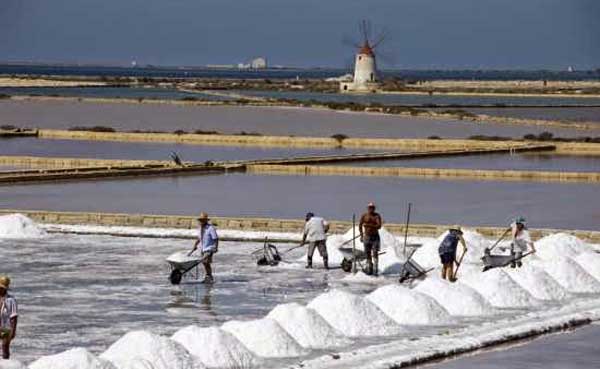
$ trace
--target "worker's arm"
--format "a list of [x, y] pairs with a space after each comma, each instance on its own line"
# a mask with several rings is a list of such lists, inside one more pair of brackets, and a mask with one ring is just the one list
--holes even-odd
[[17, 316], [10, 318], [11, 332], [10, 340], [14, 339], [16, 337], [17, 327], [17, 322], [18, 318]]
[[304, 245], [306, 243], [306, 239], [308, 234], [308, 223], [306, 223], [304, 227], [303, 233], [302, 240], [300, 244], [300, 246]]
[[468, 249], [466, 243], [466, 242], [463, 237], [462, 234], [459, 239], [461, 244], [463, 248], [463, 253], [466, 253]]
[[197, 250], [198, 244], [199, 246], [200, 241], [198, 238], [195, 242], [191, 252], [190, 253], [190, 254]]
[[380, 215], [377, 215], [375, 218], [375, 226], [378, 231], [380, 228], [381, 230], [383, 221]]
[[323, 223], [324, 232], [327, 233], [329, 232], [330, 226], [328, 222], [324, 220]]
[[359, 223], [359, 232], [361, 243], [364, 239], [363, 238], [363, 232], [364, 220], [364, 216], [365, 215], [361, 216]]
[[218, 252], [219, 244], [219, 239], [217, 236], [215, 243], [215, 251], [213, 252], [217, 253]]

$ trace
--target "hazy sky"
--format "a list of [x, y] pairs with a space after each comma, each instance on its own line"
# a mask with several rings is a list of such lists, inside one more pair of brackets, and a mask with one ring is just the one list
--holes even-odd
[[357, 22], [366, 17], [376, 26], [388, 28], [389, 34], [384, 51], [395, 59], [395, 68], [540, 68], [565, 69], [570, 65], [580, 69], [600, 67], [600, 0], [291, 0], [0, 0], [0, 61], [28, 60], [33, 61], [127, 64], [134, 59], [140, 64], [173, 65], [191, 65], [236, 63], [260, 55], [266, 55], [272, 64], [344, 67], [351, 61], [353, 49], [341, 42], [345, 35], [357, 36]]

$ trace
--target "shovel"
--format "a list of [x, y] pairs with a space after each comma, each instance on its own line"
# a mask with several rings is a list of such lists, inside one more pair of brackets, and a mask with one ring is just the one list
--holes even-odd
[[452, 276], [452, 279], [455, 280], [459, 269], [462, 263], [464, 257], [467, 251], [466, 249], [465, 249], [459, 259], [456, 263], [457, 265], [455, 270]]

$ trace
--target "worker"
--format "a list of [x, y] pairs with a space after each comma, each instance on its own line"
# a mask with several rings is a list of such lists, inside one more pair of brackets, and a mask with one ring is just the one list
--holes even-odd
[[207, 213], [202, 211], [197, 219], [199, 223], [199, 230], [198, 237], [190, 254], [197, 250], [199, 244], [201, 247], [201, 253], [202, 261], [205, 271], [205, 277], [202, 283], [208, 283], [206, 284], [214, 283], [214, 280], [212, 270], [213, 255], [218, 252], [219, 238], [215, 227], [211, 224]]
[[512, 236], [511, 251], [512, 256], [513, 254], [514, 260], [511, 264], [512, 269], [513, 268], [522, 266], [522, 262], [523, 254], [527, 251], [530, 246], [531, 250], [531, 253], [535, 253], [536, 251], [534, 244], [531, 240], [529, 232], [527, 229], [526, 220], [524, 216], [518, 216], [515, 220], [511, 225]]
[[378, 259], [380, 248], [380, 239], [379, 230], [381, 229], [383, 222], [381, 215], [376, 212], [376, 207], [374, 203], [370, 202], [367, 207], [367, 211], [360, 217], [359, 228], [360, 239], [364, 246], [367, 262], [367, 274], [378, 276]]
[[315, 249], [317, 249], [323, 260], [324, 268], [329, 270], [328, 261], [328, 257], [326, 243], [327, 233], [329, 229], [329, 224], [321, 217], [317, 217], [311, 212], [307, 212], [305, 219], [305, 223], [301, 245], [303, 245], [308, 241], [309, 245], [307, 253], [307, 262], [306, 269], [312, 268], [312, 259]]
[[463, 253], [467, 252], [466, 242], [463, 237], [462, 229], [458, 224], [450, 227], [448, 232], [439, 246], [438, 250], [442, 265], [441, 277], [455, 283], [456, 279], [454, 273], [454, 265], [456, 262], [456, 256], [458, 243], [460, 242], [463, 248]]
[[10, 282], [10, 278], [6, 276], [0, 276], [0, 339], [1, 343], [2, 359], [10, 359], [10, 345], [13, 339], [15, 338], [17, 330], [18, 310], [17, 303], [14, 297], [8, 293]]

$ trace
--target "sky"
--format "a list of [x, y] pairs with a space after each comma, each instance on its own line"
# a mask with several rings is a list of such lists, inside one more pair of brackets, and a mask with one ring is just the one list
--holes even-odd
[[565, 70], [569, 65], [579, 69], [600, 68], [600, 0], [249, 0], [0, 0], [0, 61], [91, 63], [125, 66], [135, 60], [141, 65], [196, 66], [210, 64], [230, 64], [247, 61], [255, 56], [266, 56], [272, 65], [311, 67], [346, 67], [351, 63], [354, 50], [342, 40], [349, 37], [358, 39], [358, 22], [366, 18], [378, 29], [387, 29], [387, 37], [380, 52], [388, 57], [379, 61], [384, 67], [410, 69], [546, 69]]

